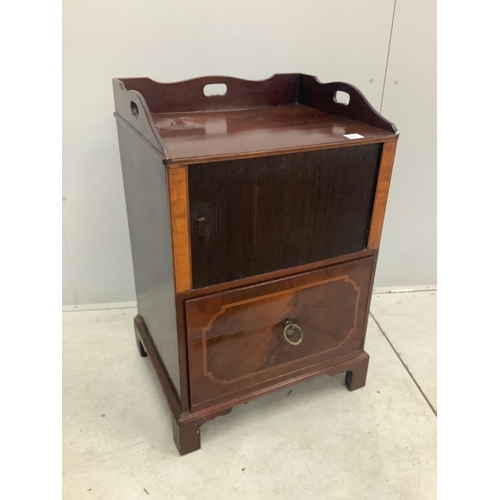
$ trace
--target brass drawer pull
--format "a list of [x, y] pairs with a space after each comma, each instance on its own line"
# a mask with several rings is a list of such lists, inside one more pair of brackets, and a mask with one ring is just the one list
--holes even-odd
[[283, 337], [289, 344], [293, 345], [297, 345], [301, 343], [303, 339], [303, 334], [302, 330], [298, 325], [294, 323], [287, 319], [285, 326], [283, 330]]

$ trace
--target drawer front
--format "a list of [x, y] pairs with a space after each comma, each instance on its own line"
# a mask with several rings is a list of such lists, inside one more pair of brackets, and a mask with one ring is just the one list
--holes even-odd
[[186, 314], [188, 342], [191, 403], [193, 407], [217, 400], [223, 401], [245, 391], [272, 384], [275, 379], [361, 349], [366, 326], [366, 313], [374, 262], [370, 257], [291, 277], [186, 301]]

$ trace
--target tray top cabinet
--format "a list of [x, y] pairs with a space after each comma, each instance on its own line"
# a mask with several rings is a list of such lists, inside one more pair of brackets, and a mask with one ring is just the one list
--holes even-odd
[[340, 82], [323, 84], [310, 75], [280, 74], [259, 82], [217, 76], [164, 84], [145, 78], [113, 79], [114, 96], [138, 305], [135, 327], [140, 353], [150, 357], [174, 416], [174, 438], [181, 454], [199, 449], [202, 422], [228, 412], [236, 404], [321, 374], [346, 373], [346, 386], [352, 390], [364, 386], [369, 357], [363, 350], [369, 306], [398, 134], [396, 127], [376, 112], [356, 87]]

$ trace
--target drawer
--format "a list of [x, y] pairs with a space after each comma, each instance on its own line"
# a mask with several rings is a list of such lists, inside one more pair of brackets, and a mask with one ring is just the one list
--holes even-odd
[[315, 365], [347, 354], [362, 349], [371, 279], [374, 266], [373, 258], [369, 257], [294, 276], [185, 301], [189, 365], [191, 407], [202, 406], [209, 401], [213, 404], [270, 385], [297, 372], [306, 372]]

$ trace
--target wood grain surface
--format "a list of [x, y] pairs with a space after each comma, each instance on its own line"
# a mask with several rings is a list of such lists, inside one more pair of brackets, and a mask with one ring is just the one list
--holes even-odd
[[365, 250], [382, 146], [376, 144], [261, 158], [192, 165], [188, 166], [192, 269], [192, 283], [194, 288], [200, 288], [336, 257]]
[[[186, 311], [189, 359], [191, 402], [193, 406], [224, 398], [239, 390], [248, 390], [257, 383], [269, 383], [275, 378], [302, 368], [361, 349], [365, 329], [366, 307], [369, 296], [369, 285], [373, 270], [373, 259], [369, 258], [355, 262], [351, 262], [265, 284], [216, 294], [186, 302]], [[283, 338], [283, 329], [288, 319], [303, 330], [303, 341], [298, 345], [292, 345]]]
[[[295, 104], [260, 108], [212, 112], [166, 113], [153, 114], [152, 118], [158, 131], [169, 151], [171, 163], [193, 164], [207, 161], [224, 160], [298, 152], [366, 144], [383, 141], [392, 138], [394, 133], [346, 118], [340, 117], [302, 105]], [[351, 140], [344, 136], [350, 134], [358, 134], [363, 137]]]
[[189, 215], [187, 185], [188, 180], [187, 173], [187, 167], [182, 166], [174, 168], [168, 168], [169, 187], [170, 199], [170, 212], [172, 232], [172, 240], [174, 264], [175, 286], [177, 293], [183, 291], [188, 290], [192, 287], [191, 270], [191, 260], [189, 230]]
[[380, 245], [383, 225], [389, 190], [397, 143], [395, 140], [384, 144], [380, 165], [374, 202], [368, 242], [368, 249], [378, 249]]

